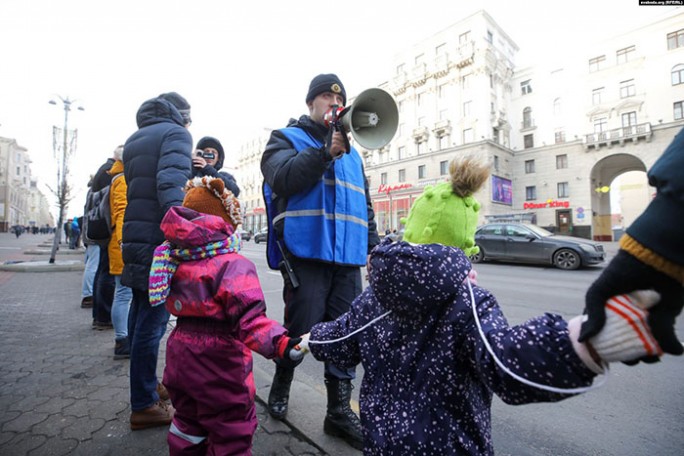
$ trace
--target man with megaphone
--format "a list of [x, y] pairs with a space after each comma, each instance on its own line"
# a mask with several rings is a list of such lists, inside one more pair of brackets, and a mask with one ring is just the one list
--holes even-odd
[[[308, 332], [317, 322], [333, 320], [349, 310], [350, 303], [362, 292], [361, 271], [369, 252], [379, 241], [361, 155], [349, 143], [346, 130], [340, 119], [346, 100], [344, 85], [335, 74], [320, 74], [311, 81], [306, 98], [309, 114], [290, 120], [286, 128], [273, 131], [262, 157], [261, 168], [264, 178], [263, 190], [269, 226], [267, 251], [268, 267], [281, 270], [284, 280], [285, 325], [291, 335], [298, 336]], [[355, 377], [355, 366], [341, 366], [325, 363], [325, 382], [328, 398], [324, 429], [327, 434], [340, 437], [358, 450], [363, 444], [359, 419], [350, 407], [352, 381]], [[276, 419], [284, 419], [287, 413], [290, 387], [297, 361], [278, 361], [268, 400], [269, 413]]]

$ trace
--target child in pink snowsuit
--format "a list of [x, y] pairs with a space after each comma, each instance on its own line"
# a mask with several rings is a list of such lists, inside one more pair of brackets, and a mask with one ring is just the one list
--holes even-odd
[[150, 277], [150, 305], [165, 304], [168, 311], [178, 317], [176, 326], [167, 340], [166, 363], [163, 380], [176, 411], [168, 435], [170, 455], [250, 455], [253, 435], [257, 425], [255, 409], [255, 387], [252, 372], [252, 350], [267, 358], [285, 357], [300, 340], [288, 338], [286, 329], [266, 316], [264, 298], [254, 263], [239, 254], [241, 242], [237, 229], [241, 222], [239, 203], [220, 178], [200, 177], [188, 181], [183, 207], [172, 207], [162, 220], [161, 228], [168, 240], [156, 249]]

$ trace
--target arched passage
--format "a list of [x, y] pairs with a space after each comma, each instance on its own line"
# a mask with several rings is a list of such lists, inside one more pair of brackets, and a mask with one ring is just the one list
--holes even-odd
[[606, 157], [600, 160], [593, 166], [590, 176], [591, 185], [592, 227], [593, 239], [601, 241], [613, 241], [613, 236], [611, 213], [611, 186], [617, 177], [629, 171], [639, 171], [646, 172], [646, 166], [639, 158], [629, 154], [615, 154]]

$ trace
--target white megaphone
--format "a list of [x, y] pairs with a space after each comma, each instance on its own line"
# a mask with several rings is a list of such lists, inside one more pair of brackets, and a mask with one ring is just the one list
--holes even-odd
[[382, 148], [390, 142], [395, 135], [398, 125], [398, 106], [390, 94], [380, 88], [371, 88], [360, 93], [355, 99], [351, 106], [347, 107], [340, 111], [338, 120], [343, 126], [346, 131], [351, 133], [355, 141], [361, 146], [370, 150]]

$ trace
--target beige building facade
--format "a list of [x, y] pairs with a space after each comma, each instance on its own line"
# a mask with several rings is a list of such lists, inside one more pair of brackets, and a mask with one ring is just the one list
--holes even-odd
[[31, 177], [31, 161], [27, 149], [21, 146], [13, 139], [0, 137], [0, 232], [7, 232], [13, 225], [32, 226], [54, 225], [47, 200], [43, 194], [37, 187], [37, 182]]

